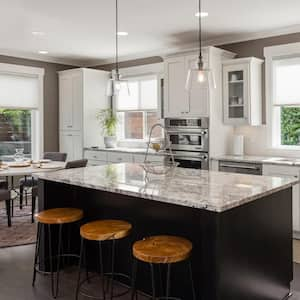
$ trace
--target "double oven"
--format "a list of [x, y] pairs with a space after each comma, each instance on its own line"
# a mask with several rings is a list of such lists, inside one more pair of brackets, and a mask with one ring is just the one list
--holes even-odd
[[171, 148], [174, 155], [175, 161], [179, 163], [179, 167], [201, 169], [209, 169], [209, 118], [166, 118], [165, 121], [165, 125], [168, 137], [171, 143]]

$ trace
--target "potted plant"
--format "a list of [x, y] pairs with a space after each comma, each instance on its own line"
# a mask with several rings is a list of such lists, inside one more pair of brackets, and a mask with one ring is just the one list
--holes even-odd
[[116, 129], [118, 120], [112, 109], [103, 109], [98, 112], [96, 116], [102, 128], [102, 129], [104, 136], [104, 143], [106, 148], [112, 148], [116, 147], [117, 140], [116, 135]]

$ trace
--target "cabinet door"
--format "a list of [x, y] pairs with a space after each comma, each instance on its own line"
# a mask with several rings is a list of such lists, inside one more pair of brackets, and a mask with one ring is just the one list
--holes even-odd
[[59, 100], [60, 106], [59, 104], [60, 110], [60, 130], [81, 130], [82, 126], [82, 101], [83, 97], [82, 74], [80, 73], [76, 74], [71, 74], [67, 76], [66, 75], [59, 77]]
[[[189, 116], [202, 117], [208, 117], [209, 115], [209, 81], [205, 84], [199, 84], [196, 77], [194, 77], [193, 79], [192, 77], [191, 89], [188, 93], [189, 112], [188, 113]], [[186, 56], [185, 59], [186, 74], [187, 74], [189, 69], [197, 67], [198, 57], [197, 55], [192, 55], [190, 56]], [[207, 68], [206, 63], [205, 63], [204, 67]]]
[[249, 64], [237, 64], [235, 65], [227, 65], [223, 66], [223, 92], [224, 114], [224, 124], [248, 124], [249, 122]]
[[60, 126], [60, 130], [71, 130], [73, 126], [72, 105], [73, 107], [72, 101], [73, 103], [72, 97], [73, 93], [72, 82], [72, 78], [70, 77], [60, 77], [59, 80], [59, 94]]
[[[269, 165], [265, 165], [264, 163], [263, 168], [263, 175], [282, 177], [291, 176], [298, 178], [300, 174], [300, 170], [296, 167], [283, 166]], [[293, 230], [297, 232], [300, 232], [300, 193], [299, 184], [293, 186]]]
[[165, 102], [165, 106], [164, 113], [165, 117], [175, 117], [184, 116], [188, 114], [189, 110], [189, 106], [187, 93], [185, 89], [186, 76], [187, 76], [185, 65], [185, 61], [184, 57], [174, 57], [166, 60], [165, 65]]
[[72, 132], [61, 132], [60, 135], [60, 152], [68, 153], [67, 154], [67, 160], [69, 161], [73, 160], [82, 159], [82, 150], [83, 152], [82, 143], [82, 138], [81, 134]]

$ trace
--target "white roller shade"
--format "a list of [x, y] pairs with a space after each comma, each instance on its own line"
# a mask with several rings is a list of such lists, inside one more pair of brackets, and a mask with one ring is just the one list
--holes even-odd
[[285, 59], [274, 62], [274, 66], [275, 70], [274, 75], [274, 105], [280, 105], [278, 106], [287, 105], [300, 105], [300, 58], [291, 58], [289, 59]]
[[40, 90], [39, 89], [39, 80], [37, 76], [25, 76], [13, 74], [0, 73], [0, 107], [9, 108], [14, 108], [37, 109], [38, 107]]
[[143, 76], [135, 78], [131, 77], [126, 78], [129, 87], [130, 95], [126, 92], [126, 86], [120, 91], [117, 97], [116, 106], [117, 111], [128, 111], [151, 110], [156, 110], [158, 106], [158, 81], [157, 76], [153, 75]]

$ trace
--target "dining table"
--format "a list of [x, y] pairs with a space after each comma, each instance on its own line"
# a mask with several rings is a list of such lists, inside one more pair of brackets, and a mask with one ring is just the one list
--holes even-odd
[[[36, 163], [38, 162], [33, 163], [24, 161], [25, 162], [7, 162], [3, 161], [0, 166], [0, 178], [5, 178], [8, 184], [12, 202], [19, 196], [20, 192], [15, 186], [15, 177], [25, 177], [25, 179], [28, 177], [34, 177], [34, 174], [41, 172], [48, 172], [60, 170], [65, 168], [66, 162], [56, 161], [49, 161], [41, 163]], [[12, 203], [12, 217], [13, 215], [13, 209], [14, 205]], [[14, 193], [14, 195], [11, 194]]]

